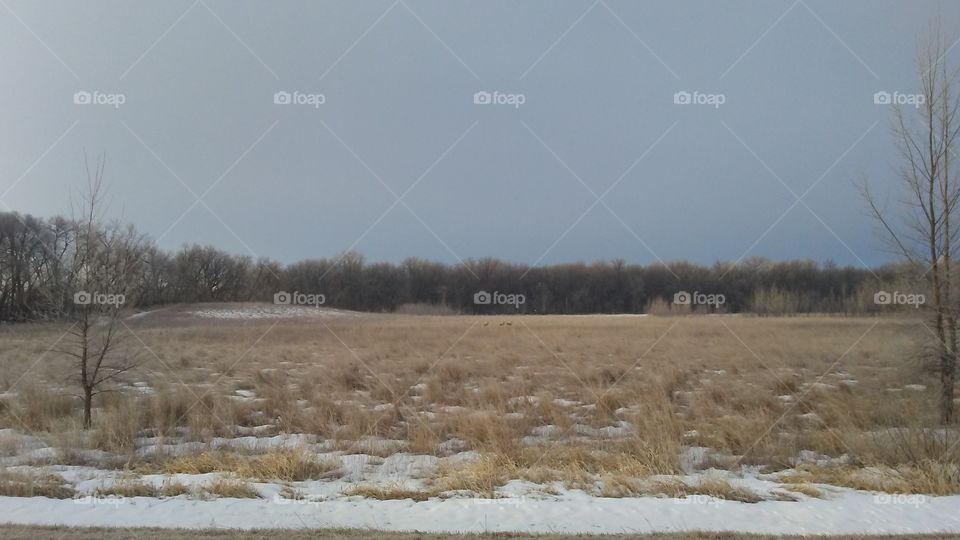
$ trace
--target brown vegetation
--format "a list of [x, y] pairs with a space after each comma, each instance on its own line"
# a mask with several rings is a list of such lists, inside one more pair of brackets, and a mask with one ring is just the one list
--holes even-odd
[[[936, 380], [912, 354], [924, 330], [916, 320], [833, 318], [782, 319], [746, 317], [510, 317], [508, 326], [496, 317], [375, 316], [344, 319], [180, 325], [184, 313], [175, 311], [130, 326], [156, 356], [151, 368], [135, 371], [139, 386], [97, 397], [94, 431], [81, 434], [82, 404], [53, 390], [64, 374], [54, 362], [39, 363], [21, 379], [0, 377], [7, 394], [0, 409], [0, 424], [60, 448], [60, 457], [43, 461], [91, 464], [83, 449], [101, 449], [113, 457], [97, 464], [169, 473], [223, 472], [250, 480], [287, 481], [335, 477], [340, 464], [314, 460], [305, 449], [258, 448], [239, 452], [209, 447], [213, 438], [294, 433], [310, 434], [344, 452], [387, 456], [400, 451], [446, 456], [465, 450], [478, 451], [479, 459], [457, 464], [443, 463], [430, 482], [436, 492], [464, 490], [489, 495], [513, 477], [615, 493], [634, 479], [707, 467], [736, 469], [743, 464], [760, 465], [769, 472], [793, 468], [803, 456], [816, 456], [822, 463], [803, 482], [830, 481], [862, 488], [934, 493], [960, 493], [954, 432], [931, 428], [937, 425]], [[22, 373], [62, 329], [54, 323], [0, 333], [7, 373]], [[866, 467], [884, 471], [898, 481], [871, 485], [844, 479], [843, 470]], [[685, 446], [709, 447], [705, 462], [684, 463], [679, 457]], [[198, 452], [167, 456], [162, 445], [192, 441], [202, 446]], [[15, 454], [20, 442], [4, 442]], [[152, 452], [135, 452], [149, 443]]]

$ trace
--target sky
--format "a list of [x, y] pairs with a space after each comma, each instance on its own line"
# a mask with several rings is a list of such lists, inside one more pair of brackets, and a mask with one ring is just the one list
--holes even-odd
[[220, 0], [106, 1], [0, 0], [0, 209], [45, 216], [67, 213], [84, 181], [83, 156], [106, 155], [111, 216], [134, 224], [168, 250], [196, 242], [286, 263], [356, 250], [372, 261], [398, 261], [411, 256], [450, 263], [489, 256], [531, 265], [621, 258], [633, 263], [688, 260], [707, 264], [756, 256], [874, 266], [891, 260], [855, 186], [864, 177], [891, 207], [898, 202], [891, 106], [874, 102], [876, 91], [907, 97], [916, 92], [915, 44], [931, 19], [940, 16], [947, 30], [960, 29], [960, 3], [917, 0], [657, 1], [594, 0], [466, 1], [457, 0], [227, 1]]

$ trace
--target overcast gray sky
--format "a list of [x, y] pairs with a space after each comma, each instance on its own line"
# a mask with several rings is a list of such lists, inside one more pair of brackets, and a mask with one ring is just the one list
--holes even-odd
[[[686, 259], [706, 263], [755, 255], [777, 259], [804, 258], [870, 266], [887, 260], [853, 184], [863, 174], [893, 200], [894, 153], [889, 128], [891, 107], [873, 103], [875, 91], [911, 93], [916, 89], [913, 46], [928, 20], [941, 12], [947, 29], [960, 29], [960, 3], [907, 0], [820, 1], [453, 1], [387, 0], [295, 2], [174, 0], [160, 2], [0, 0], [0, 207], [43, 216], [68, 212], [68, 193], [83, 185], [82, 154], [107, 152], [112, 214], [134, 223], [168, 249], [195, 242], [286, 261], [334, 255], [351, 247], [373, 260], [397, 261], [410, 255], [447, 262], [486, 255], [529, 264], [621, 258], [634, 262]], [[275, 93], [286, 91], [302, 101], [323, 103], [275, 104]], [[506, 103], [475, 104], [475, 93], [484, 91]], [[707, 103], [674, 103], [677, 91]], [[83, 90], [104, 104], [84, 104]]]

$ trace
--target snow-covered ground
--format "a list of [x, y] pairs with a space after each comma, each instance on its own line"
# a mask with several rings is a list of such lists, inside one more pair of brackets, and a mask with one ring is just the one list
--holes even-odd
[[[453, 492], [424, 501], [370, 499], [347, 494], [356, 486], [369, 486], [416, 491], [427, 489], [427, 478], [441, 464], [457, 464], [476, 458], [475, 452], [465, 451], [441, 457], [400, 452], [385, 457], [334, 450], [328, 442], [304, 434], [212, 440], [206, 448], [259, 450], [301, 448], [323, 461], [339, 462], [338, 474], [325, 479], [290, 482], [250, 482], [260, 499], [213, 498], [196, 494], [223, 474], [147, 474], [131, 476], [128, 472], [86, 466], [14, 464], [21, 459], [4, 457], [3, 464], [15, 472], [56, 473], [77, 492], [73, 499], [0, 497], [0, 522], [37, 525], [215, 528], [367, 528], [397, 531], [453, 532], [501, 532], [596, 534], [694, 531], [699, 530], [773, 534], [907, 534], [960, 532], [960, 496], [893, 495], [815, 484], [821, 499], [790, 491], [774, 474], [762, 474], [754, 467], [745, 467], [738, 473], [710, 468], [655, 480], [678, 480], [693, 486], [704, 480], [720, 480], [765, 500], [752, 504], [699, 495], [677, 498], [661, 496], [610, 498], [566, 488], [559, 481], [543, 485], [514, 479], [497, 490], [498, 498], [477, 498]], [[171, 481], [189, 488], [192, 494], [161, 498], [145, 497], [92, 496], [97, 490], [132, 481], [159, 488]], [[159, 450], [175, 455], [200, 450], [187, 443], [160, 446], [144, 438], [139, 441], [142, 453]], [[684, 452], [685, 467], [693, 467], [703, 453], [691, 448]], [[390, 441], [370, 437], [368, 446]], [[298, 499], [289, 498], [291, 489], [297, 493]]]
[[0, 497], [0, 515], [9, 523], [88, 526], [136, 526], [206, 528], [368, 528], [398, 531], [463, 532], [516, 531], [539, 533], [631, 533], [703, 530], [782, 534], [831, 534], [932, 533], [960, 532], [960, 496], [928, 498], [887, 497], [842, 489], [826, 500], [808, 499], [797, 502], [766, 501], [752, 504], [698, 497], [689, 499], [647, 498], [600, 498], [574, 491], [539, 499], [523, 496], [494, 499], [432, 499], [428, 501], [396, 500], [379, 501], [349, 496], [332, 500], [240, 499], [194, 500], [182, 496], [165, 499], [148, 498], [55, 500], [38, 497], [28, 498]]

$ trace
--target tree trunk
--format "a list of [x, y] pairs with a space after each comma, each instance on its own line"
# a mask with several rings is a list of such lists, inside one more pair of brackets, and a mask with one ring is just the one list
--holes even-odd
[[954, 410], [954, 392], [956, 373], [956, 358], [951, 355], [945, 355], [941, 360], [941, 421], [945, 426], [954, 423], [955, 419]]
[[83, 429], [89, 429], [92, 425], [92, 406], [93, 388], [89, 387], [84, 387], [84, 410]]

